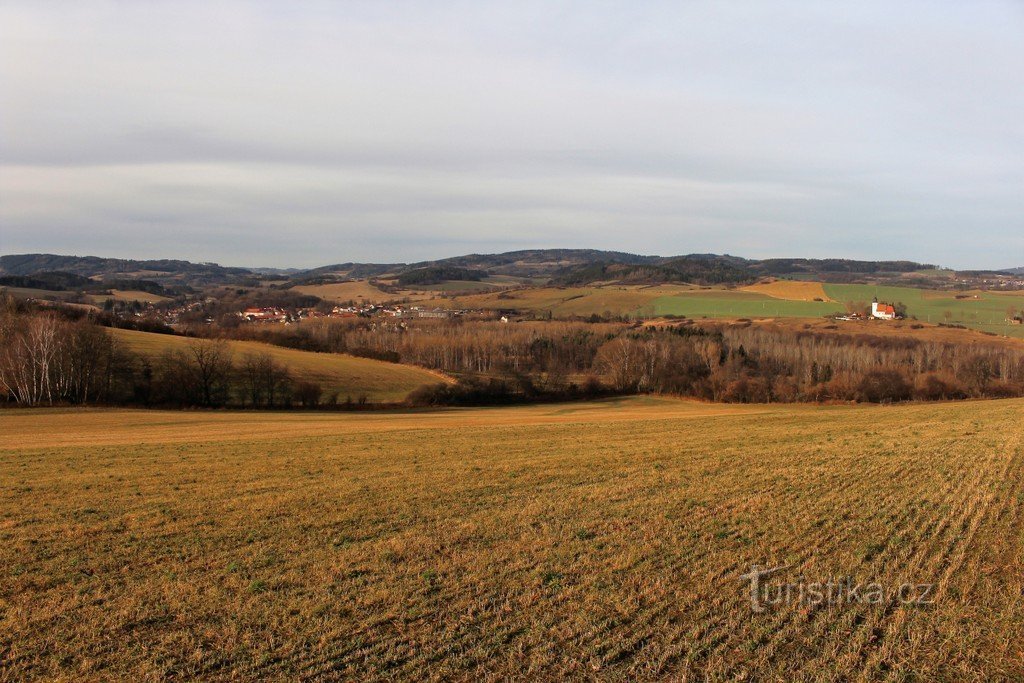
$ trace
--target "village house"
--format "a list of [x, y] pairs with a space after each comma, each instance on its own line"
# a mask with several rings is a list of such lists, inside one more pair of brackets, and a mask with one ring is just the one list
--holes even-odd
[[283, 309], [275, 307], [249, 307], [237, 315], [250, 322], [288, 322], [288, 313]]

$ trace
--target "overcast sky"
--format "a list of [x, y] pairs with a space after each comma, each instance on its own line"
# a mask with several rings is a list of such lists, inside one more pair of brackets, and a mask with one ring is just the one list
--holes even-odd
[[957, 267], [1024, 266], [1024, 1], [881, 2], [448, 2], [66, 2], [0, 0], [0, 254], [36, 251], [146, 258], [169, 257], [256, 266], [309, 266], [346, 261], [405, 261], [534, 247], [587, 247], [655, 254], [726, 252], [750, 257], [791, 256], [916, 259]]

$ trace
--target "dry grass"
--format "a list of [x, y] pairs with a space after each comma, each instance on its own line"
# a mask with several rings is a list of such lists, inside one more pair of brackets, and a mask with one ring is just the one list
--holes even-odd
[[770, 280], [741, 288], [740, 290], [762, 294], [779, 299], [795, 301], [831, 301], [820, 282], [780, 280]]
[[389, 294], [372, 285], [366, 279], [347, 282], [318, 285], [295, 286], [293, 291], [318, 297], [327, 301], [336, 302], [343, 302], [354, 301], [362, 303], [380, 303], [401, 298], [397, 295]]
[[[1019, 401], [880, 407], [713, 406], [681, 401], [638, 399], [591, 404], [376, 415], [258, 414], [71, 410], [0, 412], [0, 568], [0, 679], [132, 680], [393, 679], [818, 680], [1004, 680], [1024, 677], [1024, 490]], [[844, 605], [826, 609], [782, 607], [754, 615], [738, 577], [754, 563], [794, 565], [790, 572], [816, 578], [849, 573], [863, 580], [936, 582], [939, 589], [932, 607]]]
[[[443, 375], [419, 367], [385, 362], [339, 354], [316, 353], [290, 349], [252, 341], [229, 341], [237, 362], [246, 354], [268, 353], [275, 361], [286, 366], [294, 379], [315, 382], [322, 387], [326, 395], [336, 391], [341, 402], [350, 396], [354, 401], [363, 394], [372, 402], [400, 401], [412, 390], [424, 384], [448, 381]], [[111, 333], [128, 348], [137, 353], [155, 358], [168, 349], [185, 349], [196, 341], [185, 337], [111, 328]]]
[[[1024, 339], [994, 335], [975, 330], [946, 327], [914, 321], [879, 321], [875, 320], [857, 321], [845, 321], [824, 319], [772, 318], [774, 319], [755, 320], [749, 323], [759, 327], [798, 330], [808, 330], [824, 334], [853, 335], [863, 335], [882, 338], [910, 338], [926, 341], [954, 344], [974, 344], [1019, 349], [1024, 348]], [[664, 326], [679, 323], [659, 320], [648, 324]], [[699, 325], [720, 324], [725, 321], [695, 321]]]

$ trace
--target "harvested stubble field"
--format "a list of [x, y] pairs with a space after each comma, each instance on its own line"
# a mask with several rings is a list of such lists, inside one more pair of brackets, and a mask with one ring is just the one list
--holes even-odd
[[[1024, 400], [891, 407], [725, 406], [663, 399], [634, 399], [583, 404], [382, 414], [253, 413], [66, 410], [0, 411], [0, 680], [177, 679], [532, 679], [975, 680], [1024, 678], [1024, 490], [1021, 416]], [[786, 604], [753, 613], [741, 575], [753, 565], [791, 565], [785, 575], [813, 580], [846, 575], [891, 586], [904, 581], [937, 584], [930, 606], [848, 604], [826, 607]]]

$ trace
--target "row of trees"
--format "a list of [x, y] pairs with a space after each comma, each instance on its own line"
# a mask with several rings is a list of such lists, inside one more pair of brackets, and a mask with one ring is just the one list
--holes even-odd
[[738, 325], [725, 325], [711, 328], [681, 327], [669, 330], [641, 330], [628, 332], [605, 344], [598, 352], [597, 366], [619, 392], [648, 391], [700, 397], [712, 401], [737, 402], [854, 401], [883, 402], [910, 400], [935, 400], [977, 397], [1024, 396], [1024, 352], [995, 346], [985, 347], [921, 341], [907, 338], [856, 337]]
[[[608, 323], [535, 322], [519, 324], [425, 320], [402, 322], [362, 321], [304, 324], [292, 330], [248, 332], [266, 341], [323, 351], [345, 351], [421, 365], [463, 377], [463, 386], [420, 391], [410, 399], [423, 404], [552, 399], [598, 395], [609, 389], [617, 393], [656, 392], [730, 402], [859, 401], [879, 402], [1024, 395], [1024, 353], [1012, 347], [940, 343], [905, 337], [856, 336], [746, 324], [684, 325], [659, 329]], [[53, 311], [18, 309], [9, 302], [0, 307], [0, 396], [19, 404], [96, 403], [215, 407], [229, 405], [265, 408], [337, 404], [337, 395], [324, 396], [319, 385], [296, 380], [267, 353], [236, 356], [224, 339], [198, 339], [151, 359], [131, 353], [90, 319], [73, 320]]]
[[619, 392], [663, 392], [721, 401], [884, 401], [1018, 395], [1024, 394], [1021, 352], [1003, 346], [930, 342], [916, 338], [834, 334], [746, 324], [683, 325], [663, 330], [624, 324], [538, 321], [515, 324], [484, 321], [413, 320], [402, 323], [357, 320], [349, 322], [322, 321], [287, 329], [243, 330], [253, 338], [301, 348], [375, 355], [460, 375], [518, 379], [525, 375], [545, 391], [560, 392], [573, 382], [579, 385], [596, 376]]
[[118, 368], [130, 361], [104, 329], [87, 322], [70, 322], [54, 314], [18, 315], [8, 311], [0, 316], [0, 389], [16, 402], [28, 405], [51, 404], [60, 402], [83, 403], [103, 401], [111, 394]]
[[214, 406], [235, 405], [263, 408], [287, 407], [296, 403], [306, 406], [318, 405], [322, 396], [322, 389], [314, 383], [293, 380], [287, 369], [266, 353], [245, 354], [238, 359], [224, 340], [195, 340], [184, 348], [169, 350], [153, 360], [128, 351], [102, 327], [87, 319], [69, 320], [54, 311], [19, 311], [8, 304], [0, 313], [0, 396], [22, 405], [86, 404], [91, 403], [190, 406]]

